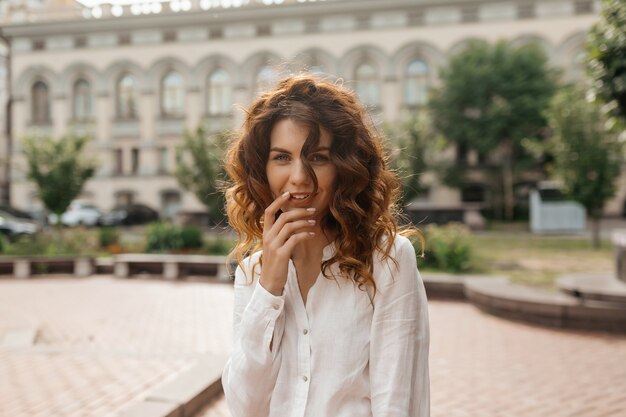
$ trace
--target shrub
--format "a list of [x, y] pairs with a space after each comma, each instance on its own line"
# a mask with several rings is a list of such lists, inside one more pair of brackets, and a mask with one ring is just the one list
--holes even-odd
[[96, 253], [96, 246], [92, 237], [89, 233], [78, 230], [74, 230], [64, 233], [40, 233], [33, 235], [25, 235], [20, 237], [13, 243], [7, 246], [5, 253], [11, 255], [48, 255], [52, 256], [57, 255], [91, 255]]
[[205, 245], [205, 249], [209, 254], [216, 255], [227, 255], [231, 252], [235, 245], [235, 243], [232, 239], [226, 238], [213, 238], [215, 239], [208, 240]]
[[195, 249], [202, 248], [204, 244], [203, 240], [202, 231], [196, 227], [183, 227], [180, 231], [180, 235], [182, 242], [182, 249]]
[[99, 242], [100, 248], [106, 248], [112, 245], [119, 245], [120, 235], [119, 231], [115, 228], [110, 227], [106, 227], [99, 230]]
[[153, 223], [148, 226], [147, 231], [147, 237], [146, 252], [166, 252], [172, 250], [177, 250], [183, 248], [183, 242], [180, 231], [180, 228], [168, 223]]
[[186, 249], [197, 249], [202, 248], [204, 244], [201, 230], [195, 227], [187, 227], [181, 228], [168, 223], [152, 223], [147, 230], [147, 239], [146, 252], [161, 252], [174, 251]]
[[0, 234], [0, 253], [5, 253], [8, 248], [8, 239], [2, 234]]
[[450, 223], [444, 226], [432, 225], [426, 226], [426, 261], [423, 266], [431, 266], [443, 271], [456, 273], [469, 271], [473, 269], [473, 253], [471, 245], [471, 233], [467, 226], [457, 223]]

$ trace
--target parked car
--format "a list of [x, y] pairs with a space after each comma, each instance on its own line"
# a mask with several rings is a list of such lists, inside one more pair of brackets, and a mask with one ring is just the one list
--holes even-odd
[[153, 222], [159, 220], [159, 213], [147, 206], [142, 204], [130, 204], [128, 205], [118, 206], [114, 208], [108, 213], [101, 216], [99, 224], [103, 226], [128, 225], [135, 225]]
[[0, 233], [1, 233], [10, 239], [14, 239], [24, 235], [33, 235], [39, 231], [39, 226], [35, 220], [16, 217], [7, 212], [0, 210]]
[[8, 205], [0, 205], [0, 211], [7, 213], [14, 217], [22, 219], [33, 220], [34, 220], [34, 217], [30, 213], [20, 210]]
[[[91, 204], [79, 201], [73, 201], [65, 212], [61, 216], [61, 224], [68, 226], [77, 226], [81, 225], [86, 226], [95, 226], [99, 224], [99, 220], [103, 213], [97, 208]], [[49, 218], [49, 224], [57, 224], [57, 216], [53, 214]]]

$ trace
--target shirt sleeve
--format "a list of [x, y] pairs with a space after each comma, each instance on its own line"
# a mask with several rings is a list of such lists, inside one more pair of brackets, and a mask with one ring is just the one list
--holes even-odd
[[246, 275], [241, 268], [237, 268], [235, 275], [234, 301], [234, 331], [233, 350], [222, 374], [222, 383], [227, 403], [233, 417], [257, 416], [262, 417], [269, 415], [270, 398], [277, 379], [281, 356], [280, 344], [284, 328], [284, 296], [275, 296], [266, 290], [252, 277], [250, 265], [252, 261], [248, 261]]
[[417, 269], [415, 253], [410, 241], [402, 236], [396, 239], [396, 256], [397, 268], [390, 260], [388, 270], [381, 273], [382, 278], [377, 281], [377, 291], [373, 301], [374, 309], [371, 331], [370, 354], [370, 372], [372, 413], [373, 417], [430, 417], [429, 356], [429, 325], [427, 300], [423, 282]]

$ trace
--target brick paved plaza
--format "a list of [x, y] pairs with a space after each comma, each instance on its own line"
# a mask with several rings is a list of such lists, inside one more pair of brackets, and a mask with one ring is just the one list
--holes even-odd
[[110, 278], [69, 279], [55, 278], [24, 281], [0, 280], [0, 337], [9, 330], [36, 326], [39, 330], [35, 345], [28, 347], [0, 348], [0, 417], [100, 417], [116, 415], [121, 408], [141, 398], [152, 389], [193, 365], [198, 354], [222, 353], [229, 350], [232, 336], [232, 288], [228, 285], [197, 283], [174, 283], [152, 280], [117, 280]]
[[[38, 329], [35, 345], [0, 347], [0, 417], [76, 417], [115, 416], [120, 409], [139, 400], [154, 388], [192, 366], [197, 355], [228, 352], [231, 343], [232, 289], [227, 285], [194, 282], [174, 283], [152, 280], [119, 280], [101, 277], [79, 280], [68, 278], [38, 279], [26, 281], [0, 280], [0, 340], [21, 329]], [[492, 317], [463, 302], [430, 301], [432, 417], [487, 417], [504, 416], [537, 417], [578, 416], [582, 417], [623, 416], [626, 408], [626, 337], [621, 336], [545, 329]], [[229, 417], [222, 399], [217, 399], [200, 413], [198, 417]]]
[[[509, 321], [485, 314], [467, 302], [430, 301], [431, 339], [431, 353], [430, 360], [432, 417], [626, 417], [626, 336], [620, 336], [548, 329]], [[196, 417], [230, 417], [223, 399], [218, 399], [208, 406]]]

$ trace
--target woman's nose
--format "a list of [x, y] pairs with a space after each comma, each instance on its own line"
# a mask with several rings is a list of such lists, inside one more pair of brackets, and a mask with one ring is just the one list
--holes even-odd
[[293, 183], [305, 183], [305, 184], [309, 182], [309, 176], [301, 160], [297, 160], [292, 164], [292, 168], [290, 174], [290, 181]]

